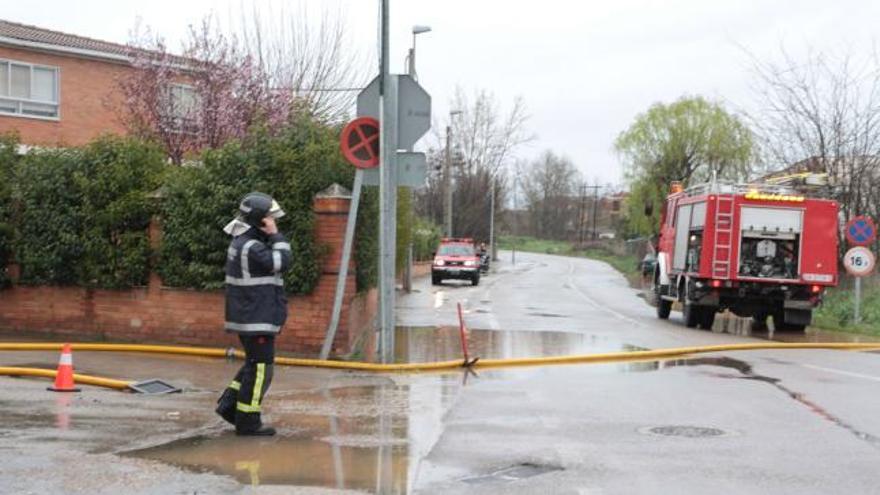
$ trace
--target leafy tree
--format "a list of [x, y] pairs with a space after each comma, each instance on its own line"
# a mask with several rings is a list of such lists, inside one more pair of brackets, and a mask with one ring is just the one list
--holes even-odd
[[715, 175], [720, 179], [744, 179], [749, 172], [756, 151], [751, 131], [739, 118], [726, 111], [721, 104], [708, 101], [701, 97], [684, 97], [670, 104], [656, 103], [645, 113], [639, 115], [628, 129], [622, 132], [615, 141], [615, 148], [623, 159], [632, 194], [629, 203], [629, 226], [634, 234], [651, 234], [658, 230], [657, 218], [645, 219], [642, 210], [646, 201], [656, 204], [664, 197], [671, 181], [680, 181], [687, 185], [692, 182], [709, 180]]

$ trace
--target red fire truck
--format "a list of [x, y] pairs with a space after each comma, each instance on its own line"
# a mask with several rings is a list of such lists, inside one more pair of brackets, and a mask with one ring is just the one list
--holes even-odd
[[657, 260], [653, 277], [654, 298], [659, 319], [668, 319], [674, 302], [681, 302], [684, 320], [687, 326], [711, 329], [716, 313], [727, 309], [739, 316], [754, 318], [753, 328], [765, 328], [770, 316], [776, 330], [801, 331], [811, 323], [812, 311], [820, 302], [825, 288], [836, 286], [838, 279], [838, 204], [832, 200], [809, 198], [789, 188], [771, 185], [742, 185], [713, 182], [683, 190], [675, 184], [662, 210], [660, 235], [657, 244]]

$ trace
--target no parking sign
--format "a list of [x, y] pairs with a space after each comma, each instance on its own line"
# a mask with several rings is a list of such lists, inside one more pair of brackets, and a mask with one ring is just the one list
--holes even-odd
[[851, 245], [856, 246], [865, 246], [874, 242], [877, 234], [876, 227], [872, 219], [866, 216], [857, 216], [850, 220], [846, 225], [845, 234], [846, 238]]

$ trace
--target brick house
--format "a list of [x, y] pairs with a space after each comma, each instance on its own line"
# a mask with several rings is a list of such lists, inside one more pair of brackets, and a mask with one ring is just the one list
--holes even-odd
[[128, 46], [7, 21], [0, 19], [0, 133], [17, 129], [24, 145], [55, 146], [72, 146], [81, 145], [104, 133], [124, 134], [125, 130], [119, 118], [121, 96], [118, 91], [116, 81], [132, 69], [130, 55], [133, 49]]

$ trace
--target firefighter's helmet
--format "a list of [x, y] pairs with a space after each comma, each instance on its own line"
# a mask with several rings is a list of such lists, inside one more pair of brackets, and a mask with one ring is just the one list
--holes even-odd
[[246, 195], [241, 201], [239, 207], [240, 218], [246, 223], [250, 225], [258, 228], [263, 226], [263, 219], [268, 216], [276, 219], [281, 217], [285, 214], [278, 203], [269, 195], [259, 192], [253, 192]]

